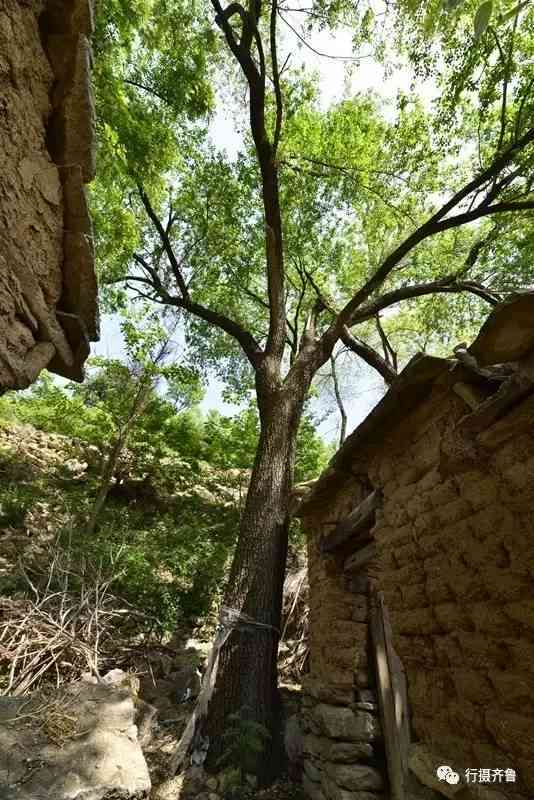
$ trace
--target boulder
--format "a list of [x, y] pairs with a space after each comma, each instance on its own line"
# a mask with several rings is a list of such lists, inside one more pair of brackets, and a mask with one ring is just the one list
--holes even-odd
[[143, 800], [149, 797], [151, 786], [148, 770], [137, 736], [134, 701], [131, 691], [111, 685], [82, 682], [72, 684], [45, 696], [34, 695], [30, 698], [0, 697], [0, 797], [4, 800], [115, 800]]

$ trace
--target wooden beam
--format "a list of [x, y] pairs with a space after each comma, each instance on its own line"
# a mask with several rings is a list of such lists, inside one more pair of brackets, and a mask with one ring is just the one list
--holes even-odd
[[364, 500], [342, 521], [338, 523], [333, 533], [323, 536], [320, 543], [320, 551], [323, 553], [328, 553], [333, 551], [345, 543], [353, 536], [355, 536], [363, 530], [373, 527], [376, 509], [382, 506], [382, 494], [380, 490], [376, 489]]
[[344, 565], [344, 572], [357, 572], [377, 555], [377, 550], [375, 541], [371, 543], [357, 551], [346, 559]]
[[484, 430], [506, 413], [508, 409], [534, 390], [534, 385], [530, 378], [519, 372], [501, 384], [497, 392], [482, 403], [471, 413], [461, 419], [457, 427], [459, 431], [471, 434], [476, 434]]
[[467, 383], [459, 381], [452, 385], [452, 390], [468, 405], [471, 410], [477, 409], [485, 400], [486, 396], [479, 388]]
[[405, 700], [405, 694], [400, 684], [398, 660], [392, 646], [389, 627], [381, 593], [375, 593], [371, 599], [371, 611], [370, 622], [371, 636], [376, 662], [378, 695], [382, 729], [385, 746], [391, 800], [406, 800], [405, 786], [406, 768], [406, 755], [408, 747], [407, 709], [403, 707]]

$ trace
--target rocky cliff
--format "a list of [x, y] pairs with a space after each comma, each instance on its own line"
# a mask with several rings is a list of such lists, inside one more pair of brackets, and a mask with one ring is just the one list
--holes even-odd
[[84, 185], [94, 177], [94, 113], [90, 79], [91, 53], [89, 41], [93, 28], [92, 0], [0, 0], [0, 391], [28, 386], [44, 367], [63, 376], [81, 380], [90, 340], [98, 339], [97, 291], [93, 259], [92, 233]]

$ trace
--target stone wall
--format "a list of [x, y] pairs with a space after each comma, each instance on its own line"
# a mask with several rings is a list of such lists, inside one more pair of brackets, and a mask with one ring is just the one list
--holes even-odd
[[0, 391], [28, 386], [44, 367], [67, 377], [81, 380], [83, 364], [89, 350], [88, 341], [98, 338], [97, 296], [92, 249], [92, 232], [83, 185], [94, 177], [94, 117], [90, 79], [91, 54], [89, 40], [93, 26], [93, 10], [90, 0], [0, 0]]
[[320, 537], [362, 500], [366, 492], [365, 486], [356, 480], [348, 490], [337, 497], [335, 507], [315, 516], [308, 523], [308, 562], [310, 590], [310, 670], [303, 683], [304, 776], [303, 781], [306, 793], [313, 800], [377, 800], [384, 797], [385, 777], [384, 760], [378, 715], [374, 668], [369, 652], [368, 607], [369, 582], [365, 572], [351, 579], [343, 574], [338, 556], [320, 556], [318, 548]]
[[[363, 423], [358, 445], [345, 450], [342, 470], [325, 472], [322, 492], [305, 501], [301, 514], [308, 537], [311, 598], [311, 660], [305, 700], [306, 750], [305, 786], [309, 797], [319, 800], [371, 800], [381, 790], [359, 770], [370, 766], [381, 772], [382, 749], [375, 722], [364, 722], [364, 714], [374, 715], [374, 668], [366, 622], [366, 586], [382, 591], [392, 626], [393, 644], [407, 676], [412, 744], [420, 743], [436, 764], [451, 764], [461, 776], [462, 797], [530, 798], [534, 797], [534, 384], [493, 418], [459, 397], [456, 388], [469, 398], [480, 390], [489, 400], [499, 384], [484, 383], [477, 375], [468, 391], [449, 374], [455, 363], [450, 363], [421, 402], [395, 408], [386, 424], [367, 435], [372, 426]], [[373, 488], [381, 491], [383, 500], [368, 534], [376, 544], [376, 557], [351, 580], [343, 571], [344, 557], [321, 554], [319, 544]], [[467, 769], [516, 770], [517, 782], [492, 781], [492, 785], [465, 787]], [[513, 369], [532, 380], [534, 358], [514, 364]], [[426, 772], [424, 783], [446, 796], [450, 788]]]

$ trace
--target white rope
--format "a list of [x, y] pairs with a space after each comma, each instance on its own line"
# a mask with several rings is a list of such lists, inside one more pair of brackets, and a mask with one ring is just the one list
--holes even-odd
[[209, 703], [215, 687], [220, 652], [233, 630], [251, 631], [255, 629], [272, 630], [280, 636], [279, 629], [271, 625], [259, 622], [248, 615], [227, 606], [222, 606], [220, 611], [219, 622], [209, 654], [199, 693], [195, 707], [186, 727], [170, 760], [170, 772], [171, 776], [175, 775], [185, 761], [186, 757], [190, 752], [192, 763], [201, 764], [206, 760], [209, 744], [208, 738], [199, 736], [199, 722], [206, 716]]

